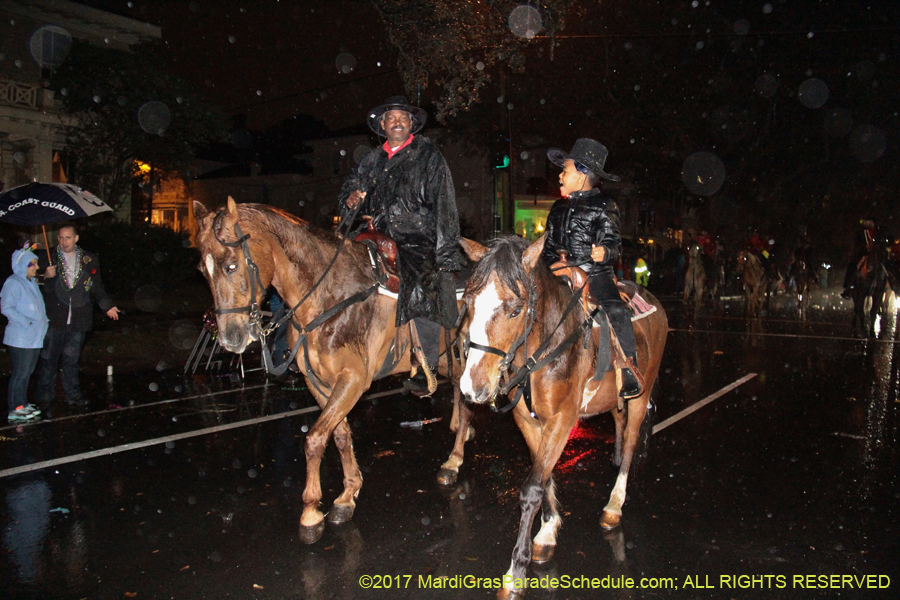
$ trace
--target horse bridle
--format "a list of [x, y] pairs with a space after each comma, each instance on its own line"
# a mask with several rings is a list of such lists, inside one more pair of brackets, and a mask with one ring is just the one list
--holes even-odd
[[223, 309], [217, 308], [213, 311], [215, 315], [230, 314], [248, 314], [251, 321], [257, 328], [261, 335], [264, 335], [264, 326], [262, 325], [261, 314], [257, 300], [257, 284], [260, 290], [264, 289], [261, 280], [258, 267], [251, 258], [248, 242], [250, 235], [244, 234], [238, 222], [235, 222], [234, 229], [237, 239], [232, 242], [228, 242], [219, 237], [218, 228], [225, 211], [221, 209], [214, 218], [212, 229], [214, 236], [218, 243], [229, 248], [241, 247], [248, 272], [248, 277], [250, 284], [250, 304], [245, 306]]
[[[530, 374], [542, 368], [554, 360], [578, 339], [593, 320], [593, 313], [589, 316], [550, 353], [540, 358], [546, 351], [555, 331], [560, 328], [572, 311], [580, 302], [584, 286], [574, 290], [570, 301], [553, 330], [540, 344], [533, 354], [529, 356], [526, 343], [536, 320], [536, 303], [537, 289], [533, 282], [529, 281], [529, 296], [527, 312], [528, 324], [524, 331], [513, 343], [509, 351], [505, 353], [497, 348], [472, 342], [467, 333], [463, 347], [464, 355], [468, 356], [468, 349], [472, 348], [503, 357], [497, 369], [506, 381], [499, 389], [496, 395], [506, 395], [514, 388], [519, 387], [513, 400], [508, 404], [498, 409], [492, 400], [490, 407], [494, 412], [504, 413], [514, 408], [521, 398], [525, 397], [527, 408], [531, 413], [530, 384]], [[520, 346], [524, 346], [525, 363], [517, 369], [511, 364]]]

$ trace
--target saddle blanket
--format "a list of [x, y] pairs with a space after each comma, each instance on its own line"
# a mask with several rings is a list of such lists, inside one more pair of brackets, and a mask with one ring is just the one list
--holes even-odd
[[633, 297], [630, 299], [629, 306], [633, 312], [631, 319], [632, 322], [648, 316], [657, 310], [657, 307], [649, 303], [640, 297], [639, 293], [635, 293]]
[[[394, 299], [398, 299], [398, 294], [391, 291], [383, 285], [379, 285], [377, 293]], [[456, 289], [456, 299], [461, 300], [464, 294], [464, 289]]]

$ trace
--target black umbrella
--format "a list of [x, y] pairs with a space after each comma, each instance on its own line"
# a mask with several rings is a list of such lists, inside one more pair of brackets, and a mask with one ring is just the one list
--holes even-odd
[[44, 226], [56, 222], [87, 217], [100, 212], [111, 211], [113, 209], [91, 193], [75, 185], [60, 183], [30, 183], [9, 190], [0, 194], [0, 222], [32, 227], [42, 226], [49, 259], [49, 247]]

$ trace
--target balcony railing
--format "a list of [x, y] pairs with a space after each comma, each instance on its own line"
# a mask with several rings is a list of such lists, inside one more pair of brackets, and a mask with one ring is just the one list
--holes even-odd
[[43, 88], [39, 85], [20, 82], [0, 78], [0, 104], [9, 106], [29, 108], [37, 109], [42, 107], [42, 103], [44, 92]]

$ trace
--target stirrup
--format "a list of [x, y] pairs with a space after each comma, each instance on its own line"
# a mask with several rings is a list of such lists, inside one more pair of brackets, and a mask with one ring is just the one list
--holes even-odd
[[[637, 367], [633, 358], [629, 357], [626, 360], [628, 368], [634, 376], [638, 384], [638, 391], [631, 394], [623, 394], [621, 397], [628, 401], [632, 400], [642, 395], [646, 388], [646, 383], [640, 371]], [[624, 380], [624, 372], [622, 376]]]
[[424, 352], [421, 347], [414, 347], [414, 352], [420, 364], [420, 368], [425, 376], [427, 384], [427, 395], [431, 395], [437, 390], [437, 379], [435, 375], [435, 371], [429, 366], [424, 354]]

